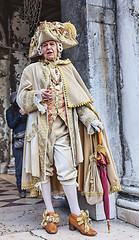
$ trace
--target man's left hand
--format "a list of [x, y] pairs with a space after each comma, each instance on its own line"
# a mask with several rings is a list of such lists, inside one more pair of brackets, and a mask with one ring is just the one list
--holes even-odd
[[100, 132], [100, 129], [102, 131], [103, 130], [103, 126], [101, 122], [97, 119], [96, 119], [92, 121], [91, 126], [98, 132]]

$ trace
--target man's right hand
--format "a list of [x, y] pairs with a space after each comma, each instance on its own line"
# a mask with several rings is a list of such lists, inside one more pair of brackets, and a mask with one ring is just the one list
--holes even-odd
[[47, 90], [42, 91], [41, 95], [44, 102], [45, 101], [52, 100], [52, 90], [51, 89], [47, 89]]

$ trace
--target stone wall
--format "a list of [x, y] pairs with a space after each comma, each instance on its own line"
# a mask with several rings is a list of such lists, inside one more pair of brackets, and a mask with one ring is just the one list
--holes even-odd
[[[0, 123], [1, 121], [0, 130], [0, 173], [7, 172], [7, 167], [10, 160], [10, 135], [9, 137], [10, 132], [6, 120], [6, 109], [10, 106], [9, 97], [11, 91], [16, 91], [20, 82], [21, 74], [28, 61], [27, 57], [28, 47], [27, 47], [30, 40], [28, 36], [28, 28], [27, 24], [23, 21], [23, 9], [20, 7], [14, 7], [10, 9], [6, 9], [4, 1], [2, 1], [1, 16], [6, 12], [7, 19], [5, 18], [1, 19], [0, 26], [0, 50], [1, 54], [0, 59], [0, 102], [1, 106], [0, 111]], [[8, 33], [7, 31], [8, 28]]]
[[28, 55], [29, 41], [30, 43], [29, 31], [27, 23], [24, 21], [23, 10], [22, 8], [18, 8], [14, 10], [9, 17], [9, 35], [10, 33], [9, 39], [11, 51], [10, 52], [10, 77], [11, 89], [12, 91], [16, 91], [18, 87], [23, 69], [25, 68], [25, 66], [29, 64]]

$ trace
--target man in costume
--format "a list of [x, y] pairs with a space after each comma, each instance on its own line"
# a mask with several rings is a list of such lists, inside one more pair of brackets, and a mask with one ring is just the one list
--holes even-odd
[[[85, 211], [80, 211], [77, 196], [77, 188], [89, 197], [90, 191], [85, 186], [89, 163], [89, 156], [97, 144], [97, 133], [101, 129], [106, 146], [108, 151], [110, 162], [108, 170], [109, 176], [109, 190], [112, 192], [119, 190], [120, 186], [117, 174], [108, 143], [101, 121], [95, 109], [92, 104], [93, 100], [82, 79], [69, 59], [65, 60], [60, 60], [60, 55], [63, 49], [76, 46], [78, 43], [76, 39], [76, 29], [72, 23], [49, 22], [43, 21], [40, 24], [31, 40], [29, 54], [29, 58], [40, 56], [40, 61], [31, 64], [24, 69], [21, 80], [18, 92], [18, 103], [24, 112], [28, 114], [28, 118], [25, 141], [22, 180], [22, 189], [32, 189], [36, 188], [40, 189], [46, 206], [46, 210], [43, 215], [43, 219], [42, 224], [48, 233], [56, 233], [59, 217], [54, 211], [52, 204], [51, 194], [65, 194], [67, 198], [71, 212], [69, 219], [69, 229], [72, 230], [78, 229], [83, 234], [89, 236], [96, 235], [96, 231], [89, 227], [89, 223], [90, 219]], [[97, 195], [100, 196], [100, 189], [95, 188], [96, 190], [90, 197]], [[90, 135], [91, 139], [92, 144], [90, 144]]]

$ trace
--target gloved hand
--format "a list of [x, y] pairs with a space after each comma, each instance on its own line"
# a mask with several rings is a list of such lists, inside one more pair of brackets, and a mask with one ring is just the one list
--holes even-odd
[[95, 119], [91, 122], [91, 126], [98, 132], [100, 132], [100, 130], [103, 130], [103, 126], [101, 122], [97, 119]]

